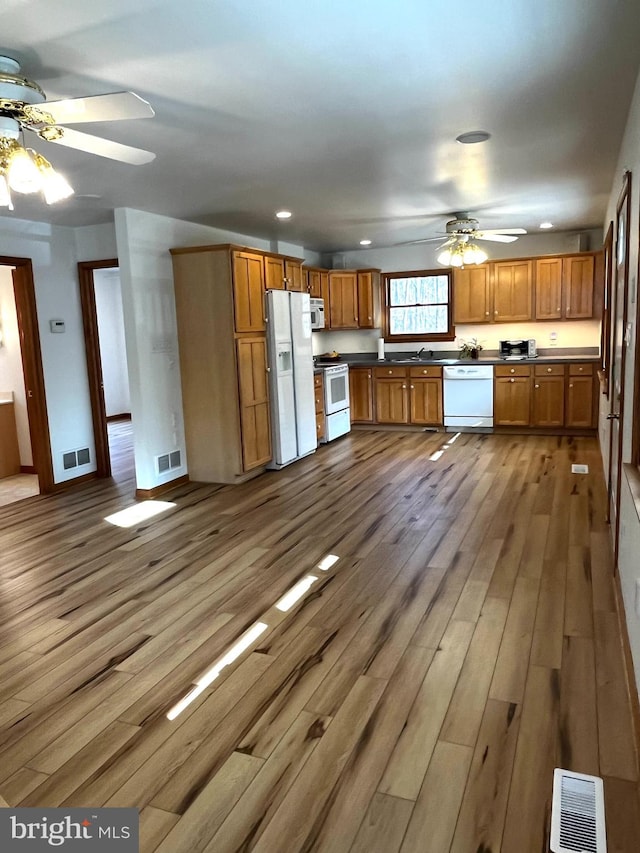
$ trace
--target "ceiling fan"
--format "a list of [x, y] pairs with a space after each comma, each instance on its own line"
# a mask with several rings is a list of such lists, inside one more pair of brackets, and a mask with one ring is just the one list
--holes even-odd
[[38, 84], [21, 75], [19, 62], [7, 56], [0, 56], [0, 142], [15, 147], [21, 131], [31, 131], [43, 140], [133, 165], [141, 165], [155, 160], [155, 153], [105, 139], [66, 127], [71, 124], [154, 117], [154, 111], [148, 103], [134, 93], [127, 91], [61, 100], [47, 101], [45, 94]]
[[[458, 212], [453, 214], [455, 218], [448, 221], [445, 227], [445, 232], [440, 232], [440, 235], [416, 240], [409, 242], [413, 244], [434, 241], [440, 241], [444, 245], [457, 242], [474, 242], [478, 240], [505, 243], [509, 243], [518, 239], [518, 235], [522, 235], [527, 233], [525, 229], [521, 228], [495, 229], [480, 229], [478, 220], [463, 212]], [[448, 238], [443, 242], [442, 237]]]

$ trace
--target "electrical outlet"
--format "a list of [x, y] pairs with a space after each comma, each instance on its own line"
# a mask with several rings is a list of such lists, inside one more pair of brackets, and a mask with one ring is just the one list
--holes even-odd
[[549, 343], [551, 347], [553, 347], [557, 346], [558, 337], [558, 333], [554, 331], [553, 331], [549, 333]]

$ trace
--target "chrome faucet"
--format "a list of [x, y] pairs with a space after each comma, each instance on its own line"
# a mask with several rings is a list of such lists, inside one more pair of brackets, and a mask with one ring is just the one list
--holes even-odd
[[425, 347], [422, 347], [416, 354], [415, 358], [420, 358], [425, 349]]

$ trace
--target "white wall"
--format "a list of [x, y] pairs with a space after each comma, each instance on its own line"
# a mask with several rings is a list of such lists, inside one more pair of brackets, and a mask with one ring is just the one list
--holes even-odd
[[[169, 248], [232, 242], [270, 251], [270, 242], [240, 234], [129, 209], [118, 209], [115, 213], [117, 246], [121, 278], [136, 463], [136, 480], [139, 489], [147, 490], [187, 473], [188, 460], [186, 460], [172, 266]], [[157, 475], [155, 457], [180, 448], [183, 454], [183, 466], [161, 476]], [[302, 258], [306, 255], [302, 247], [287, 243], [287, 254]]]
[[[630, 294], [628, 315], [632, 330], [631, 339], [626, 362], [625, 391], [626, 409], [623, 430], [623, 461], [630, 461], [633, 413], [634, 356], [638, 331], [635, 327], [640, 226], [638, 191], [640, 187], [640, 80], [639, 76], [629, 114], [603, 228], [608, 228], [609, 222], [615, 221], [617, 201], [621, 189], [623, 172], [628, 169], [632, 171], [631, 194], [631, 215], [629, 255]], [[635, 614], [635, 594], [636, 582], [640, 577], [640, 519], [632, 499], [626, 472], [622, 476], [620, 517], [621, 537], [619, 557], [619, 572], [637, 684], [640, 691], [640, 620]], [[609, 424], [606, 419], [608, 401], [601, 396], [599, 428], [602, 454], [606, 473], [608, 464]], [[640, 417], [640, 412], [635, 412], [635, 418]]]
[[102, 373], [106, 416], [109, 417], [130, 412], [130, 399], [121, 287], [119, 268], [98, 269], [94, 270], [94, 286]]
[[21, 355], [21, 350], [11, 267], [0, 265], [0, 324], [3, 340], [0, 349], [0, 391], [13, 391], [14, 408], [19, 448], [21, 466], [31, 466], [33, 462], [26, 404], [26, 396]]
[[[86, 230], [53, 226], [44, 223], [18, 219], [11, 215], [1, 215], [0, 220], [0, 255], [32, 259], [39, 329], [53, 464], [54, 481], [58, 483], [95, 470], [95, 454], [77, 273], [77, 239], [82, 240]], [[62, 464], [63, 452], [89, 447], [91, 460], [89, 464], [65, 471]], [[99, 257], [109, 257], [113, 246], [103, 255], [99, 250], [100, 243], [108, 234], [110, 229], [100, 226], [86, 231]], [[50, 319], [64, 319], [66, 329], [63, 335], [50, 332]]]

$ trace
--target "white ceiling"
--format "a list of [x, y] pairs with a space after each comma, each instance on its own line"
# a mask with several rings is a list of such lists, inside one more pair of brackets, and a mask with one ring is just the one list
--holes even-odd
[[[103, 0], [4, 0], [0, 52], [20, 60], [25, 75], [41, 84], [50, 99], [131, 89], [151, 103], [157, 113], [153, 119], [82, 125], [78, 129], [157, 152], [155, 163], [134, 167], [45, 143], [29, 134], [29, 144], [43, 152], [74, 184], [77, 196], [51, 209], [36, 199], [16, 195], [14, 214], [2, 209], [4, 215], [74, 226], [110, 221], [114, 207], [131, 207], [326, 251], [353, 248], [366, 236], [378, 247], [434, 235], [454, 211], [474, 211], [484, 227], [524, 227], [533, 231], [546, 218], [562, 231], [601, 226], [640, 60], [640, 16], [637, 0], [489, 0], [481, 5], [447, 0], [306, 0], [180, 0]], [[480, 129], [491, 132], [491, 141], [466, 147], [454, 141], [459, 133]], [[295, 217], [285, 224], [274, 221], [274, 211], [285, 206]]]

